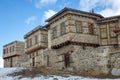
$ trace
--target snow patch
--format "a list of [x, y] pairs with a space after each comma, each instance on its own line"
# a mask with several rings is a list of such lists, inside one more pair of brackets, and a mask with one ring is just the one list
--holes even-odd
[[120, 80], [120, 79], [102, 79], [92, 78], [88, 78], [77, 76], [72, 76], [70, 75], [67, 77], [60, 76], [52, 75], [45, 76], [41, 75], [38, 76], [33, 78], [27, 77], [19, 79], [18, 78], [20, 77], [18, 76], [14, 77], [6, 75], [8, 74], [19, 71], [23, 70], [25, 68], [0, 68], [0, 80], [116, 80]]

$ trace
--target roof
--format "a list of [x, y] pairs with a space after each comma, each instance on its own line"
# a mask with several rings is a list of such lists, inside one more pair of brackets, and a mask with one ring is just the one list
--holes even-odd
[[3, 46], [4, 47], [5, 47], [12, 44], [19, 42], [21, 42], [25, 43], [22, 41], [14, 40], [16, 41], [13, 41]]
[[47, 31], [47, 30], [46, 26], [42, 26], [40, 25], [34, 28], [34, 29], [30, 31], [25, 35], [24, 34], [24, 38], [28, 37], [29, 36], [35, 32], [39, 30], [43, 30]]
[[118, 16], [113, 16], [104, 18], [97, 20], [97, 23], [106, 22], [110, 21], [114, 21], [120, 19], [120, 15], [116, 15]]
[[91, 15], [96, 16], [102, 18], [103, 18], [103, 16], [99, 14], [87, 12], [83, 11], [70, 8], [65, 7], [65, 8], [60, 11], [51, 17], [46, 20], [45, 22], [48, 22], [52, 19], [56, 17], [66, 11], [71, 11], [81, 13]]

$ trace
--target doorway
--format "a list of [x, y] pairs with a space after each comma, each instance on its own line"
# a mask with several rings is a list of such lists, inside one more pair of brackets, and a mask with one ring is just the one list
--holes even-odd
[[12, 62], [12, 56], [10, 59], [10, 66], [11, 68], [13, 63]]
[[65, 68], [71, 67], [70, 66], [70, 55], [71, 54], [68, 53], [64, 54], [64, 58]]
[[35, 58], [33, 56], [32, 61], [32, 65], [34, 68], [35, 64]]
[[49, 55], [47, 55], [47, 66], [49, 66]]

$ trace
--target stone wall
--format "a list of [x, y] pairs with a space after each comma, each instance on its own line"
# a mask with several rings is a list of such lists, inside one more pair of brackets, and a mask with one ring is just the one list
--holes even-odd
[[[50, 49], [52, 50], [47, 49], [43, 51], [44, 55], [44, 65], [48, 67], [57, 68], [55, 69], [66, 70], [64, 69], [69, 70], [69, 69], [72, 70], [76, 70], [82, 72], [97, 71], [104, 73], [109, 73], [109, 69], [110, 70], [108, 66], [109, 58], [109, 47], [100, 47], [96, 48], [92, 47], [87, 47], [86, 45], [86, 47], [74, 45], [70, 45], [57, 49]], [[67, 69], [65, 66], [64, 55], [65, 54], [68, 53], [70, 54], [70, 65]], [[49, 56], [49, 65], [47, 65], [48, 63], [47, 56]]]
[[85, 49], [83, 49], [83, 46], [75, 46], [74, 48], [77, 50], [72, 54], [73, 58], [73, 62], [72, 66], [78, 70], [85, 72], [85, 71], [88, 72], [92, 70], [93, 71], [98, 71], [96, 70], [101, 71], [105, 72], [103, 73], [108, 73], [108, 71], [109, 71], [107, 67], [108, 61], [109, 59], [108, 54], [105, 53], [104, 49], [99, 47], [100, 48], [89, 47], [85, 47]]
[[[24, 68], [25, 67], [37, 67], [42, 66], [44, 65], [44, 61], [42, 60], [44, 60], [43, 53], [44, 49], [39, 49], [41, 50], [37, 50], [31, 53], [25, 55], [27, 55], [26, 58], [26, 62], [22, 64]], [[33, 57], [34, 59], [34, 63], [33, 62]], [[34, 64], [35, 65], [34, 66], [32, 65]]]
[[111, 70], [111, 72], [112, 74], [117, 76], [120, 75], [120, 52], [115, 52], [117, 53], [111, 53], [109, 63]]

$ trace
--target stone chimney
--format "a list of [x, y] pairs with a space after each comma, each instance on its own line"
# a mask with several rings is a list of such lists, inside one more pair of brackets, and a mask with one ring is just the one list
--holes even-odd
[[94, 9], [92, 8], [90, 12], [90, 13], [94, 14]]

